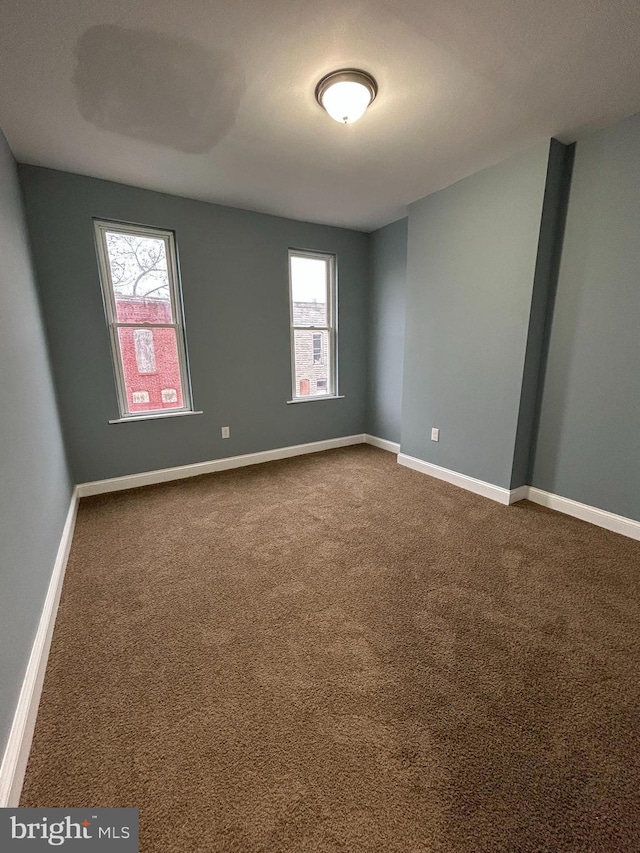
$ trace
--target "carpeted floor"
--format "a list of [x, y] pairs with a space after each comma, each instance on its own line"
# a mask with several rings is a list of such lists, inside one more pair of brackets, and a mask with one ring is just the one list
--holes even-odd
[[357, 447], [82, 500], [22, 800], [22, 806], [138, 806], [144, 853], [517, 853], [523, 851], [618, 853], [640, 850], [640, 543], [523, 502], [508, 508], [396, 465], [394, 456], [367, 446]]

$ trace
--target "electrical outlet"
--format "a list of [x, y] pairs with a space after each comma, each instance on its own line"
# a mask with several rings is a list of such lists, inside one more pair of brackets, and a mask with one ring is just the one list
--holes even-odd
[[439, 428], [432, 428], [431, 431], [431, 440], [437, 442], [439, 441]]
[[225, 426], [221, 427], [221, 435], [223, 439], [227, 439], [230, 438], [230, 430], [229, 426]]

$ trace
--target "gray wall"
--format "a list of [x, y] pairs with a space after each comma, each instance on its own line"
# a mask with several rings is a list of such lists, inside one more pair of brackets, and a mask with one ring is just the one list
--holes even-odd
[[565, 236], [549, 350], [532, 484], [548, 491], [636, 519], [640, 519], [640, 118], [636, 116], [577, 143]]
[[[363, 432], [365, 427], [367, 238], [363, 233], [305, 223], [151, 192], [123, 185], [37, 167], [19, 167], [62, 415], [75, 482], [83, 482]], [[175, 229], [181, 267], [187, 338], [195, 407], [205, 414], [109, 425], [118, 412], [94, 247], [92, 216]], [[342, 399], [286, 405], [291, 396], [287, 251], [290, 246], [337, 253], [339, 286], [339, 370]], [[220, 426], [230, 425], [231, 439], [221, 440]]]
[[574, 146], [566, 146], [555, 140], [551, 141], [530, 312], [528, 335], [525, 356], [511, 483], [511, 489], [531, 484], [533, 459], [542, 395], [542, 382], [548, 349], [549, 335], [561, 254], [573, 159]]
[[368, 332], [368, 367], [367, 432], [372, 435], [399, 443], [401, 436], [404, 346], [408, 219], [403, 219], [369, 234], [370, 286]]
[[[413, 204], [409, 210], [407, 298], [401, 452], [508, 489], [511, 483], [526, 347], [550, 144], [544, 143]], [[440, 443], [430, 442], [431, 426], [440, 428]]]
[[47, 350], [38, 306], [15, 163], [4, 136], [0, 133], [0, 591], [0, 761], [4, 750], [48, 586], [69, 504], [71, 491], [47, 356]]

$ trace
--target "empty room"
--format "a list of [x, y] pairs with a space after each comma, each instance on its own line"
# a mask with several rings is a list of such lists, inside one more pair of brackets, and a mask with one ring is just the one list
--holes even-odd
[[638, 853], [640, 835], [640, 7], [626, 0], [553, 2], [436, 0], [432, 3], [170, 0], [0, 0], [0, 850], [92, 849], [152, 853]]

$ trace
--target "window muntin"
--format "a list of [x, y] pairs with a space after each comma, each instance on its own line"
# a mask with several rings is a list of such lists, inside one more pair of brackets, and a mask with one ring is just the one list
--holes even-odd
[[290, 250], [289, 257], [291, 345], [293, 400], [318, 397], [337, 396], [336, 357], [336, 289], [335, 256], [312, 251]]
[[[151, 228], [96, 221], [95, 228], [100, 275], [110, 336], [120, 414], [122, 418], [159, 413], [192, 411], [189, 386], [174, 233]], [[161, 392], [166, 388], [175, 389], [175, 399], [171, 399]], [[140, 393], [141, 387], [146, 389], [146, 401]]]

